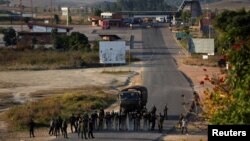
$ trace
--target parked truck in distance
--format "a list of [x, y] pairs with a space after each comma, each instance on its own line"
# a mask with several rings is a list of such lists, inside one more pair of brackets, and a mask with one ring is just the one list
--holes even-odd
[[161, 23], [165, 22], [165, 18], [163, 17], [156, 17], [156, 21]]
[[143, 86], [132, 86], [121, 90], [118, 95], [119, 99], [120, 109], [120, 111], [126, 113], [128, 112], [139, 111], [145, 106], [146, 106], [147, 102], [148, 95], [147, 88]]

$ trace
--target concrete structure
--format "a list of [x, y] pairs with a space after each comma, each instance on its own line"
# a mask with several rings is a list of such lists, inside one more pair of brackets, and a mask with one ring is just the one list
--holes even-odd
[[189, 44], [189, 52], [192, 53], [198, 53], [213, 54], [215, 53], [215, 50], [214, 39], [210, 38], [191, 38], [189, 41], [188, 46]]
[[179, 8], [178, 7], [178, 12], [180, 12], [186, 7], [184, 6], [190, 5], [191, 7], [191, 18], [196, 18], [202, 15], [202, 11], [201, 6], [199, 0], [183, 0], [183, 1]]

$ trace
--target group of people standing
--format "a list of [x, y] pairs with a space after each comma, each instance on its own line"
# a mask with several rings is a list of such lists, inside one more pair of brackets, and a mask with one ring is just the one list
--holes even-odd
[[167, 106], [164, 110], [163, 114], [159, 113], [157, 116], [156, 112], [157, 110], [155, 106], [154, 105], [150, 111], [148, 111], [145, 106], [142, 110], [124, 113], [125, 112], [105, 112], [103, 108], [100, 109], [99, 112], [95, 111], [89, 115], [85, 113], [82, 117], [81, 114], [72, 114], [70, 118], [69, 117], [70, 128], [72, 133], [77, 132], [79, 132], [79, 121], [81, 121], [85, 117], [89, 117], [89, 120], [83, 120], [83, 122], [87, 122], [84, 124], [86, 125], [91, 122], [91, 126], [89, 124], [89, 128], [91, 127], [91, 130], [96, 130], [100, 131], [104, 130], [127, 131], [136, 131], [145, 130], [143, 131], [155, 130], [155, 126], [156, 122], [157, 121], [160, 133], [162, 131], [163, 123], [164, 119], [167, 119]]
[[[168, 108], [166, 104], [162, 113], [156, 114], [157, 109], [154, 105], [149, 112], [145, 106], [140, 111], [128, 112], [127, 113], [121, 112], [105, 112], [103, 108], [100, 109], [99, 112], [95, 111], [90, 114], [86, 113], [80, 114], [72, 114], [68, 119], [64, 118], [64, 119], [59, 116], [54, 117], [50, 119], [49, 135], [59, 136], [61, 132], [64, 138], [68, 138], [68, 132], [67, 134], [68, 124], [70, 125], [70, 131], [73, 133], [77, 133], [79, 138], [83, 138], [87, 139], [94, 138], [93, 131], [100, 131], [104, 130], [117, 131], [154, 131], [157, 123], [158, 127], [158, 131], [161, 132], [163, 131], [163, 124], [164, 120], [168, 120]], [[185, 119], [182, 114], [180, 117], [180, 125], [183, 133], [187, 129], [185, 125]], [[30, 126], [30, 137], [34, 137], [34, 122], [32, 119], [29, 124]]]
[[93, 117], [89, 117], [89, 116], [87, 113], [82, 115], [79, 114], [79, 115], [75, 117], [73, 113], [69, 119], [62, 119], [60, 116], [52, 118], [50, 122], [49, 134], [51, 135], [55, 135], [57, 137], [60, 133], [65, 137], [63, 138], [68, 138], [67, 132], [68, 124], [69, 122], [70, 124], [71, 132], [74, 133], [78, 133], [78, 137], [83, 139], [83, 138], [87, 139], [90, 138], [94, 138], [93, 133], [94, 128], [94, 124]]
[[105, 130], [126, 131], [151, 131], [155, 130], [156, 122], [158, 125], [159, 132], [162, 132], [164, 119], [166, 120], [168, 119], [167, 112], [168, 109], [166, 105], [162, 115], [160, 112], [157, 116], [156, 112], [157, 110], [154, 105], [149, 112], [145, 107], [139, 111], [130, 112], [126, 113], [122, 112], [105, 112], [103, 108], [100, 109], [99, 112], [95, 111], [90, 114], [85, 113], [81, 114], [73, 114], [67, 119], [63, 119], [59, 116], [51, 118], [50, 122], [49, 135], [59, 136], [61, 132], [64, 138], [68, 138], [67, 132], [68, 124], [70, 125], [70, 131], [73, 133], [77, 133], [79, 138], [94, 138], [93, 132], [94, 130], [99, 131]]

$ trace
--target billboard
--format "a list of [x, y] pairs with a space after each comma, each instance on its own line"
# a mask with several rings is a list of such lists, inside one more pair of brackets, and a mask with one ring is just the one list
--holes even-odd
[[214, 54], [215, 49], [214, 40], [215, 39], [209, 38], [193, 38], [189, 40], [189, 52], [192, 53], [199, 53]]
[[63, 7], [61, 8], [62, 14], [62, 16], [67, 16], [68, 14], [68, 7]]
[[126, 51], [125, 41], [103, 41], [99, 42], [99, 53], [100, 63], [103, 64], [125, 64], [126, 62], [125, 55]]

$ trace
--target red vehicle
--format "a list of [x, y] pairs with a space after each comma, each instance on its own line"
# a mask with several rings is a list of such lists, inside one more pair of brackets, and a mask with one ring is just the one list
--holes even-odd
[[102, 23], [102, 29], [109, 29], [110, 28], [109, 21], [107, 20], [103, 20]]

